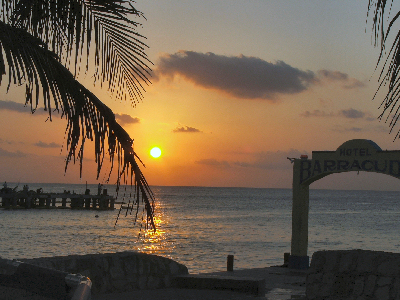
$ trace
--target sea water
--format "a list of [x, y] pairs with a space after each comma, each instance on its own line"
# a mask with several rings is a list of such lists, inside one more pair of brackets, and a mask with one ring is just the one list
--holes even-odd
[[[169, 257], [186, 265], [191, 273], [226, 270], [226, 255], [234, 255], [234, 269], [263, 267], [282, 264], [284, 253], [290, 251], [292, 195], [291, 189], [222, 188], [206, 187], [152, 187], [155, 197], [155, 220], [157, 231], [144, 231], [141, 219], [143, 206], [139, 208], [138, 220], [135, 224], [134, 212], [124, 210], [102, 211], [60, 209], [0, 210], [0, 257], [11, 259], [79, 254], [100, 253], [134, 250]], [[309, 255], [318, 250], [329, 249], [363, 249], [399, 252], [400, 212], [400, 192], [320, 190], [310, 190], [309, 237]], [[66, 190], [82, 193], [86, 190], [86, 185], [29, 184], [30, 190], [42, 187], [45, 192], [62, 192]], [[117, 201], [129, 202], [129, 189], [122, 188], [118, 195]], [[110, 195], [115, 193], [115, 186], [106, 186]], [[97, 185], [89, 185], [93, 195], [97, 193]]]

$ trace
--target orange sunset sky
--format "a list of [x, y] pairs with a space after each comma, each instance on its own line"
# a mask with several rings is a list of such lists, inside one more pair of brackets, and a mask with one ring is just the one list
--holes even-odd
[[[144, 13], [145, 18], [135, 19], [143, 24], [137, 31], [147, 37], [149, 59], [154, 63], [151, 86], [147, 86], [143, 101], [135, 107], [112, 97], [105, 88], [93, 84], [92, 73], [82, 74], [78, 78], [112, 109], [120, 122], [135, 141], [134, 148], [147, 167], [142, 169], [150, 185], [168, 185], [290, 188], [292, 183], [292, 166], [286, 157], [298, 157], [316, 150], [333, 150], [349, 139], [371, 139], [385, 150], [400, 149], [400, 141], [393, 142], [395, 135], [389, 133], [389, 125], [376, 119], [380, 115], [379, 105], [386, 89], [372, 102], [372, 98], [378, 86], [380, 67], [375, 71], [379, 50], [373, 46], [371, 18], [366, 23], [368, 1], [327, 1], [211, 0], [205, 1], [183, 0], [138, 0], [135, 7]], [[25, 88], [12, 86], [8, 93], [3, 79], [0, 102], [0, 181], [16, 182], [97, 183], [92, 144], [86, 146], [83, 176], [80, 180], [78, 166], [71, 165], [64, 175], [65, 143], [65, 120], [56, 115], [49, 122], [45, 112], [40, 109], [32, 115], [29, 108], [23, 107]], [[354, 172], [329, 176], [313, 184], [310, 188], [365, 189], [400, 190], [399, 180], [380, 174], [358, 174]], [[159, 146], [163, 155], [157, 159], [150, 157], [150, 148]], [[99, 181], [104, 182], [104, 175]]]

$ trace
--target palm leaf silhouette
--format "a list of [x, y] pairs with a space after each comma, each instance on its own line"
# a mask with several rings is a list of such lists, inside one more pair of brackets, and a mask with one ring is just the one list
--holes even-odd
[[140, 40], [141, 36], [134, 31], [134, 27], [138, 25], [126, 16], [130, 14], [141, 15], [130, 5], [132, 1], [89, 0], [85, 1], [73, 1], [59, 0], [54, 1], [32, 0], [4, 1], [2, 3], [3, 14], [0, 23], [0, 84], [4, 75], [8, 72], [8, 88], [13, 84], [26, 84], [26, 104], [30, 105], [33, 112], [39, 105], [41, 99], [51, 119], [53, 111], [59, 111], [67, 121], [67, 156], [65, 170], [71, 161], [78, 161], [82, 172], [84, 145], [87, 140], [94, 141], [98, 178], [107, 152], [111, 162], [110, 175], [117, 164], [117, 190], [121, 183], [121, 179], [129, 176], [137, 191], [137, 205], [139, 205], [139, 194], [144, 202], [148, 222], [154, 229], [153, 214], [153, 207], [154, 196], [137, 163], [139, 159], [133, 149], [133, 140], [125, 130], [117, 123], [113, 112], [92, 93], [77, 81], [76, 77], [80, 70], [82, 58], [86, 59], [85, 73], [89, 68], [91, 54], [92, 31], [95, 35], [94, 42], [95, 79], [108, 83], [108, 87], [118, 98], [129, 98], [134, 105], [142, 99], [143, 83], [149, 84], [150, 68], [144, 50], [146, 46]]
[[[391, 16], [393, 0], [389, 1], [375, 0], [370, 0], [368, 6], [368, 17], [370, 12], [372, 12], [372, 29], [374, 38], [375, 46], [380, 47], [380, 52], [376, 67], [377, 69], [382, 63], [382, 68], [378, 78], [379, 85], [374, 97], [376, 99], [377, 94], [383, 87], [387, 86], [387, 92], [380, 106], [382, 110], [379, 119], [385, 119], [386, 123], [389, 120], [390, 133], [393, 131], [400, 116], [399, 96], [400, 98], [400, 79], [399, 75], [400, 67], [400, 31], [398, 31], [393, 41], [392, 45], [387, 52], [386, 45], [394, 26], [400, 15], [400, 11]], [[395, 139], [400, 137], [400, 130], [398, 130], [395, 136]], [[387, 27], [385, 21], [389, 21]]]

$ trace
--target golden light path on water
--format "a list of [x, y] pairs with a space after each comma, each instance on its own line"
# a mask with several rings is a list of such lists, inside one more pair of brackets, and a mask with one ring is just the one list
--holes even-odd
[[146, 227], [146, 220], [145, 216], [139, 216], [138, 219], [139, 223], [141, 223], [141, 229], [138, 233], [130, 227], [123, 228], [124, 234], [133, 235], [132, 239], [137, 233], [139, 244], [138, 242], [137, 247], [135, 250], [152, 254], [157, 254], [166, 256], [170, 256], [169, 253], [171, 250], [171, 244], [167, 242], [165, 227], [167, 217], [164, 212], [162, 208], [162, 201], [154, 201], [154, 215], [153, 219], [156, 230], [150, 229], [144, 230]]
[[149, 230], [145, 231], [143, 247], [137, 250], [153, 254], [162, 254], [166, 252], [167, 248], [166, 241], [166, 233], [163, 227], [164, 223], [163, 217], [164, 217], [162, 211], [158, 211], [158, 212], [154, 217], [154, 223], [157, 230]]

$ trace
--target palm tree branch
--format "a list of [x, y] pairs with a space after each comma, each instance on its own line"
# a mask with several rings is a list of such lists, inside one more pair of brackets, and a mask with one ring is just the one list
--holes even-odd
[[61, 112], [67, 121], [66, 131], [67, 135], [67, 156], [65, 170], [70, 162], [78, 160], [82, 169], [84, 146], [87, 139], [95, 141], [95, 155], [97, 166], [97, 176], [99, 176], [106, 150], [111, 160], [111, 169], [113, 169], [115, 155], [117, 155], [118, 176], [117, 187], [121, 184], [121, 177], [130, 174], [136, 188], [140, 190], [146, 211], [152, 215], [147, 217], [151, 227], [155, 228], [152, 217], [154, 197], [136, 161], [137, 156], [133, 149], [133, 141], [128, 134], [116, 121], [113, 112], [92, 93], [78, 82], [67, 68], [61, 64], [53, 52], [49, 51], [42, 41], [23, 30], [0, 22], [0, 45], [9, 66], [9, 75], [20, 84], [25, 82], [27, 87], [26, 102], [34, 108], [38, 106], [39, 98], [43, 98], [45, 108], [49, 111], [51, 117], [52, 105]]
[[[383, 87], [387, 87], [387, 92], [379, 107], [382, 109], [379, 119], [383, 119], [386, 113], [385, 123], [390, 119], [389, 124], [390, 131], [391, 133], [394, 129], [400, 116], [400, 109], [398, 100], [400, 96], [400, 78], [399, 74], [400, 68], [400, 30], [396, 35], [388, 52], [386, 52], [385, 46], [392, 31], [400, 16], [400, 11], [396, 13], [391, 17], [393, 0], [370, 0], [368, 6], [368, 15], [372, 10], [372, 29], [375, 45], [380, 47], [380, 53], [377, 61], [376, 68], [381, 66], [381, 70], [378, 79], [379, 85], [377, 90], [373, 97], [374, 100], [377, 97], [378, 93]], [[400, 138], [400, 131], [398, 131], [394, 139]], [[386, 27], [386, 20], [388, 20], [388, 24]]]
[[[67, 66], [73, 64], [75, 76], [79, 70], [78, 62], [86, 55], [86, 71], [89, 66], [90, 49], [92, 42], [92, 34], [94, 34], [94, 60], [96, 69], [97, 79], [108, 81], [116, 95], [122, 98], [126, 93], [119, 83], [129, 81], [127, 92], [133, 103], [142, 99], [142, 93], [137, 90], [144, 90], [143, 85], [132, 79], [131, 73], [141, 70], [137, 75], [141, 82], [148, 84], [151, 70], [149, 66], [151, 64], [144, 51], [148, 46], [141, 40], [146, 39], [135, 30], [139, 24], [131, 20], [131, 16], [142, 17], [141, 13], [134, 8], [131, 0], [56, 0], [52, 1], [36, 0], [19, 0], [16, 4], [11, 18], [13, 26], [23, 28], [38, 37], [51, 46], [51, 50], [64, 59], [63, 63]], [[130, 45], [132, 51], [113, 53], [119, 57], [119, 64], [129, 72], [117, 72], [117, 68], [108, 58], [109, 52], [122, 47], [121, 45]], [[104, 47], [104, 42], [110, 34], [119, 32], [119, 39], [113, 39], [113, 44], [119, 46], [110, 48]], [[114, 76], [101, 76], [105, 69], [110, 71]], [[84, 45], [86, 45], [86, 53], [83, 54]], [[7, 0], [13, 2], [16, 0]]]

